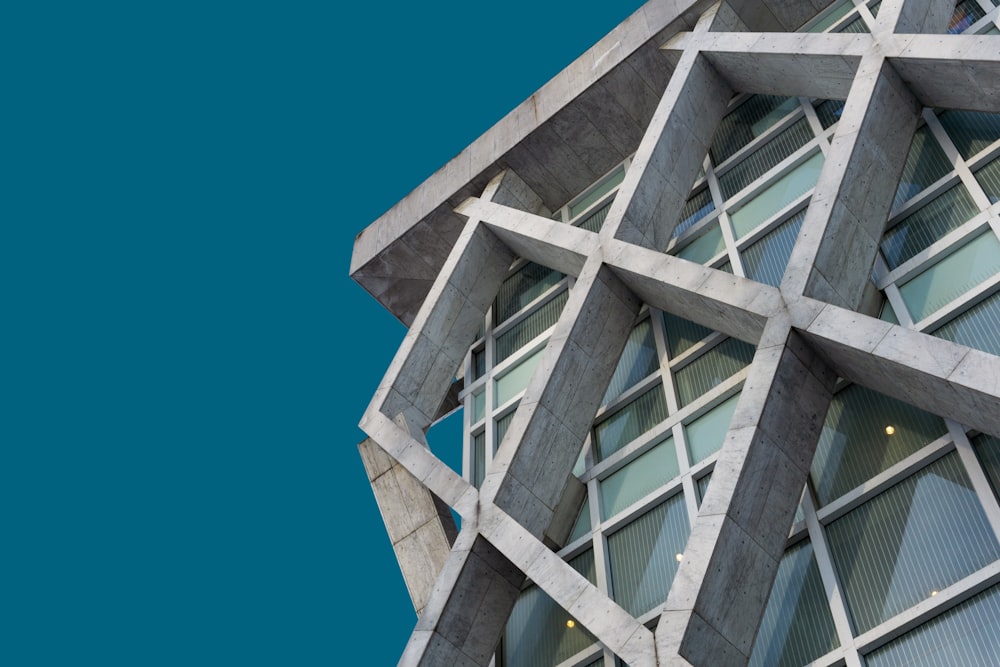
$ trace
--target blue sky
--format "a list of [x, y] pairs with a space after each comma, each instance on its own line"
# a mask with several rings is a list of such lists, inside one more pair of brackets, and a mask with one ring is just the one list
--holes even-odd
[[0, 661], [13, 665], [395, 665], [415, 618], [357, 453], [358, 421], [405, 330], [347, 277], [353, 237], [642, 3], [511, 0], [505, 3], [365, 4], [344, 9], [332, 2], [42, 5], [6, 12], [6, 94], [3, 295], [6, 316], [4, 441], [0, 491], [7, 566], [1, 576], [5, 630]]

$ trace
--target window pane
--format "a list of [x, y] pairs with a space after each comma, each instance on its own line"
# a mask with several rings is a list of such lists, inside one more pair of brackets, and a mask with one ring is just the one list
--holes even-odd
[[485, 415], [485, 391], [481, 390], [473, 395], [473, 414], [472, 419], [473, 423], [480, 421]]
[[502, 405], [525, 389], [534, 371], [544, 352], [544, 347], [517, 364], [501, 377], [496, 380], [494, 396], [495, 400], [494, 408]]
[[494, 311], [495, 325], [501, 323], [516, 313], [551, 287], [564, 277], [560, 272], [532, 263], [528, 263], [506, 279], [501, 285], [494, 303]]
[[1000, 499], [1000, 438], [987, 434], [981, 434], [971, 440], [973, 446], [995, 495]]
[[805, 542], [788, 549], [782, 558], [749, 663], [750, 667], [799, 667], [810, 662], [836, 648], [839, 644], [820, 574], [810, 542]]
[[658, 488], [680, 474], [673, 440], [669, 437], [599, 483], [603, 518], [611, 517]]
[[668, 416], [665, 398], [662, 387], [657, 385], [622, 408], [594, 428], [594, 440], [599, 460], [604, 459], [663, 420]]
[[717, 224], [712, 224], [710, 228], [697, 239], [676, 253], [677, 256], [696, 263], [703, 264], [715, 257], [724, 250], [725, 245], [721, 230]]
[[689, 534], [688, 517], [682, 494], [678, 494], [611, 535], [607, 539], [614, 598], [625, 610], [635, 616], [639, 616], [654, 607], [663, 603], [680, 562], [677, 557], [683, 553]]
[[828, 129], [839, 121], [845, 104], [845, 100], [825, 100], [816, 106], [815, 110], [819, 118], [824, 129]]
[[739, 397], [738, 393], [685, 427], [686, 443], [692, 465], [709, 457], [721, 448], [737, 405]]
[[[596, 638], [537, 586], [533, 585], [523, 591], [515, 604], [504, 633], [503, 664], [509, 667], [551, 667], [565, 660], [594, 643]], [[593, 581], [593, 554], [591, 550], [570, 561], [570, 565], [583, 574]], [[568, 621], [573, 621], [571, 628]]]
[[673, 232], [672, 236], [677, 237], [707, 215], [709, 213], [714, 210], [714, 204], [709, 189], [705, 188], [698, 193], [689, 198], [681, 212], [679, 221]]
[[1000, 159], [995, 159], [983, 168], [976, 172], [975, 176], [985, 191], [991, 203], [997, 203], [1000, 199]]
[[1000, 295], [994, 295], [968, 310], [934, 332], [935, 336], [1000, 356]]
[[613, 202], [609, 201], [596, 211], [589, 215], [581, 222], [575, 224], [582, 228], [595, 233], [599, 232], [605, 220]]
[[824, 161], [823, 155], [818, 153], [773, 183], [741, 207], [729, 212], [736, 237], [741, 238], [789, 204], [803, 195], [815, 186]]
[[542, 333], [556, 324], [563, 308], [568, 300], [568, 290], [563, 290], [512, 327], [507, 331], [497, 337], [495, 343], [495, 363], [500, 363]]
[[819, 505], [825, 505], [897, 463], [947, 432], [944, 422], [938, 417], [859, 385], [853, 385], [834, 395], [820, 436], [811, 469], [811, 474]]
[[953, 34], [961, 33], [985, 15], [985, 13], [975, 0], [960, 0], [957, 4], [949, 24], [948, 33]]
[[869, 29], [860, 16], [859, 17], [847, 23], [835, 31], [839, 33], [870, 33]]
[[712, 163], [719, 165], [764, 132], [782, 118], [798, 107], [797, 98], [765, 95], [754, 95], [725, 116], [717, 129], [710, 152]]
[[949, 110], [939, 116], [940, 121], [963, 157], [968, 159], [974, 156], [1000, 138], [1000, 114], [993, 114], [976, 112]]
[[780, 283], [806, 213], [804, 209], [745, 250], [743, 254], [743, 262], [745, 271], [748, 278], [777, 287]]
[[955, 453], [951, 453], [831, 524], [827, 530], [832, 555], [852, 614], [860, 632], [866, 631], [997, 559], [1000, 553], [983, 511]]
[[699, 506], [703, 502], [711, 480], [712, 474], [710, 471], [708, 474], [697, 480], [698, 502]]
[[592, 528], [589, 504], [589, 498], [585, 496], [581, 509], [570, 535], [569, 542], [577, 540], [590, 532]]
[[885, 233], [881, 246], [882, 251], [890, 269], [894, 269], [973, 217], [980, 211], [963, 185], [958, 184], [945, 192], [902, 220]]
[[670, 357], [675, 358], [687, 350], [696, 343], [713, 333], [712, 330], [672, 314], [663, 312], [663, 321], [666, 331], [667, 347]]
[[751, 362], [754, 352], [754, 347], [742, 341], [730, 338], [719, 344], [675, 373], [674, 378], [681, 406], [687, 405], [739, 371]]
[[574, 218], [580, 213], [599, 200], [605, 195], [616, 187], [623, 181], [625, 174], [624, 166], [620, 166], [615, 171], [606, 181], [598, 185], [576, 202], [569, 207], [570, 219]]
[[486, 358], [485, 349], [473, 350], [471, 362], [472, 368], [472, 375], [474, 380], [480, 378], [485, 374]]
[[892, 208], [894, 210], [902, 204], [951, 171], [952, 165], [926, 125], [915, 131], [906, 160], [899, 185], [896, 192]]
[[485, 445], [486, 439], [485, 432], [482, 432], [472, 437], [472, 478], [473, 484], [476, 488], [480, 487], [485, 477], [486, 457]]
[[631, 332], [603, 400], [603, 404], [609, 403], [644, 378], [659, 369], [659, 362], [657, 357], [651, 322], [648, 318], [638, 324]]
[[899, 325], [898, 318], [890, 302], [886, 299], [884, 300], [881, 313], [879, 317], [884, 321]]
[[513, 410], [497, 420], [496, 421], [496, 439], [497, 447], [501, 443], [517, 411]]
[[982, 236], [954, 252], [913, 279], [900, 286], [900, 293], [915, 322], [938, 310], [957, 297], [994, 275], [1000, 268], [1000, 243], [990, 230]]
[[823, 19], [808, 29], [806, 32], [817, 33], [824, 32], [854, 9], [854, 5], [849, 0], [845, 0], [839, 4]]
[[991, 667], [1000, 664], [1000, 633], [996, 621], [1000, 614], [1000, 588], [994, 587], [961, 604], [868, 655], [865, 659], [868, 667]]
[[752, 183], [808, 142], [814, 137], [806, 119], [801, 119], [772, 139], [720, 176], [718, 180], [724, 199], [728, 199]]

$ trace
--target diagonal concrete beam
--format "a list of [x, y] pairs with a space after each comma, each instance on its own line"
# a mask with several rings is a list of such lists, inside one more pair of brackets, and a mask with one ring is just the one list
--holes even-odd
[[996, 113], [1000, 113], [1000, 42], [994, 35], [897, 35], [892, 37], [892, 48], [885, 51], [900, 77], [924, 106]]
[[740, 397], [727, 437], [719, 454], [710, 485], [655, 632], [660, 664], [677, 664], [666, 659], [677, 654], [694, 665], [743, 666], [747, 664], [793, 518], [832, 395], [836, 374], [790, 327], [787, 317], [770, 320]]
[[843, 377], [927, 411], [994, 435], [1000, 434], [1000, 358], [986, 353], [827, 304], [815, 318], [796, 322], [803, 334], [836, 368]]
[[804, 295], [849, 308], [857, 308], [861, 303], [896, 189], [919, 117], [921, 106], [888, 63], [878, 55], [865, 57], [844, 109], [790, 259], [781, 288], [785, 294]]

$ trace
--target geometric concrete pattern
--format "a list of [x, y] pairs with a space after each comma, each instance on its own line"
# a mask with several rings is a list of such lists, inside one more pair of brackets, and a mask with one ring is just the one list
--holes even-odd
[[[509, 169], [453, 210], [466, 221], [361, 422], [365, 465], [419, 618], [400, 665], [489, 665], [522, 585], [530, 579], [630, 666], [747, 664], [838, 376], [986, 433], [1000, 434], [1000, 358], [862, 314], [866, 290], [910, 142], [924, 106], [1000, 112], [1000, 41], [992, 36], [943, 35], [954, 0], [884, 0], [871, 34], [806, 34], [758, 31], [794, 23], [798, 3], [735, 2], [708, 7], [702, 2], [676, 2], [675, 13], [702, 12], [692, 30], [679, 33], [662, 46], [674, 69], [599, 234], [550, 220], [544, 199]], [[640, 308], [643, 303], [757, 345], [755, 355], [681, 562], [654, 630], [643, 625], [553, 552], [566, 541], [585, 492], [572, 472]], [[734, 92], [847, 99], [780, 287], [775, 288], [663, 253]], [[423, 435], [437, 417], [511, 263], [519, 256], [577, 279], [506, 434], [478, 490], [435, 458]], [[446, 505], [462, 516], [458, 534]]]

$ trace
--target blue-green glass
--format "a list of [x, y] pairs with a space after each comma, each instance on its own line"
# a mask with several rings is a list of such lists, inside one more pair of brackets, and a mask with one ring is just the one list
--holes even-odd
[[659, 361], [656, 352], [651, 321], [647, 318], [634, 327], [630, 334], [602, 402], [606, 404], [613, 400], [644, 378], [659, 369]]
[[903, 219], [885, 233], [881, 245], [882, 252], [890, 269], [894, 269], [970, 219], [978, 213], [979, 209], [964, 186], [959, 183]]
[[995, 355], [1000, 355], [1000, 294], [994, 294], [957, 317], [935, 331], [933, 335], [950, 341], [985, 351]]
[[[551, 667], [565, 660], [594, 643], [597, 639], [564, 609], [538, 587], [533, 585], [523, 591], [514, 606], [505, 629], [501, 663], [507, 667]], [[568, 563], [593, 582], [594, 560], [593, 551], [586, 551]], [[567, 625], [573, 619], [573, 628]]]
[[1000, 157], [993, 160], [984, 167], [976, 172], [975, 175], [978, 181], [983, 188], [991, 202], [995, 204], [1000, 200]]
[[914, 133], [901, 177], [892, 206], [893, 210], [951, 171], [952, 165], [927, 126], [923, 126]]
[[837, 100], [827, 99], [819, 103], [815, 108], [818, 117], [824, 129], [830, 128], [839, 121], [845, 104], [845, 100]]
[[685, 427], [686, 444], [692, 464], [698, 463], [712, 455], [720, 449], [723, 443], [738, 402], [739, 393], [714, 408]]
[[787, 550], [782, 559], [773, 585], [767, 607], [759, 628], [750, 661], [750, 667], [800, 667], [835, 649], [839, 643], [818, 566], [810, 542], [803, 542]]
[[968, 160], [992, 144], [1000, 138], [1000, 114], [993, 114], [977, 112], [950, 110], [939, 115], [939, 120], [963, 157]]
[[498, 447], [502, 441], [516, 413], [515, 409], [502, 417], [496, 420], [496, 436], [495, 441]]
[[956, 5], [947, 32], [950, 34], [955, 34], [962, 33], [985, 15], [985, 13], [975, 0], [960, 0]]
[[598, 233], [602, 227], [613, 202], [613, 198], [603, 206], [589, 215], [582, 221], [574, 224], [591, 232]]
[[818, 503], [824, 505], [853, 489], [907, 457], [947, 432], [947, 427], [941, 418], [859, 385], [852, 385], [835, 395], [828, 410], [811, 468], [811, 475]]
[[684, 406], [690, 403], [739, 371], [751, 362], [754, 352], [754, 347], [742, 341], [730, 338], [720, 343], [704, 354], [674, 373], [674, 379], [680, 404]]
[[480, 487], [485, 477], [486, 459], [486, 453], [485, 449], [486, 437], [484, 431], [472, 437], [472, 471], [473, 483], [476, 488]]
[[840, 27], [834, 32], [843, 33], [870, 33], [870, 30], [860, 16]]
[[570, 535], [569, 542], [574, 541], [589, 533], [592, 529], [592, 525], [588, 499], [589, 498], [585, 497], [582, 507]]
[[699, 508], [704, 499], [710, 484], [712, 473], [710, 472], [696, 481], [697, 487], [698, 502]]
[[623, 180], [625, 176], [625, 172], [624, 167], [620, 166], [615, 171], [608, 179], [595, 187], [588, 192], [580, 199], [569, 207], [570, 218], [572, 219], [599, 200], [609, 192], [618, 186]]
[[869, 8], [873, 16], [876, 17], [878, 16], [878, 12], [881, 4], [881, 0], [879, 0], [871, 4]]
[[486, 354], [485, 349], [473, 350], [471, 363], [473, 379], [477, 379], [481, 377], [485, 374], [486, 366]]
[[768, 186], [752, 199], [737, 209], [730, 211], [730, 217], [737, 239], [746, 235], [760, 224], [770, 218], [814, 187], [818, 179], [824, 160], [822, 153], [817, 153], [800, 165]]
[[827, 535], [832, 557], [858, 632], [865, 632], [997, 559], [1000, 550], [981, 506], [956, 454], [952, 452], [827, 526]]
[[495, 339], [495, 363], [499, 363], [506, 359], [548, 329], [555, 325], [568, 299], [569, 290], [563, 290], [534, 310], [520, 321]]
[[609, 518], [660, 487], [678, 475], [679, 471], [673, 440], [669, 437], [599, 483], [602, 513], [602, 518]]
[[561, 280], [564, 274], [540, 265], [529, 262], [503, 281], [494, 302], [493, 311], [495, 325], [502, 323]]
[[984, 433], [972, 439], [972, 444], [995, 495], [1000, 499], [1000, 438]]
[[890, 302], [886, 299], [883, 303], [883, 306], [879, 317], [884, 321], [899, 325], [898, 318]]
[[697, 239], [680, 250], [676, 255], [684, 259], [701, 264], [705, 264], [724, 250], [725, 244], [721, 230], [717, 224], [712, 224], [708, 230]]
[[868, 667], [993, 667], [1000, 664], [1000, 628], [995, 620], [1000, 617], [1000, 587], [993, 587], [933, 619], [866, 656], [865, 661]]
[[703, 339], [712, 334], [712, 330], [672, 314], [663, 312], [663, 321], [666, 332], [667, 347], [670, 358], [675, 358]]
[[678, 494], [609, 536], [607, 540], [614, 600], [634, 616], [638, 616], [663, 603], [680, 562], [677, 556], [683, 554], [689, 534], [688, 516], [682, 494]]
[[746, 276], [750, 279], [777, 287], [780, 283], [806, 213], [804, 209], [743, 251], [743, 263]]
[[707, 215], [714, 210], [714, 203], [709, 189], [705, 188], [696, 194], [691, 196], [687, 201], [681, 212], [679, 221], [673, 232], [672, 237], [677, 237]]
[[604, 459], [656, 425], [668, 417], [668, 412], [662, 386], [657, 384], [594, 427], [594, 441], [599, 460]]
[[954, 299], [996, 274], [1000, 269], [1000, 243], [990, 230], [929, 268], [899, 288], [900, 293], [915, 323], [942, 308]]
[[798, 98], [766, 95], [753, 95], [723, 118], [714, 136], [710, 154], [713, 164], [719, 165], [798, 107]]
[[473, 394], [472, 407], [473, 407], [472, 414], [472, 422], [475, 423], [483, 419], [485, 415], [485, 406], [486, 402], [484, 389]]
[[815, 137], [807, 121], [803, 118], [786, 129], [750, 154], [719, 176], [718, 180], [724, 199], [728, 199], [742, 190], [776, 166]]
[[815, 33], [819, 33], [827, 31], [830, 27], [845, 16], [854, 9], [854, 5], [848, 0], [844, 0], [836, 5], [833, 10], [822, 19], [807, 29], [806, 32]]
[[544, 347], [524, 359], [510, 369], [501, 377], [496, 380], [494, 395], [495, 403], [494, 408], [504, 404], [525, 389], [544, 352]]

